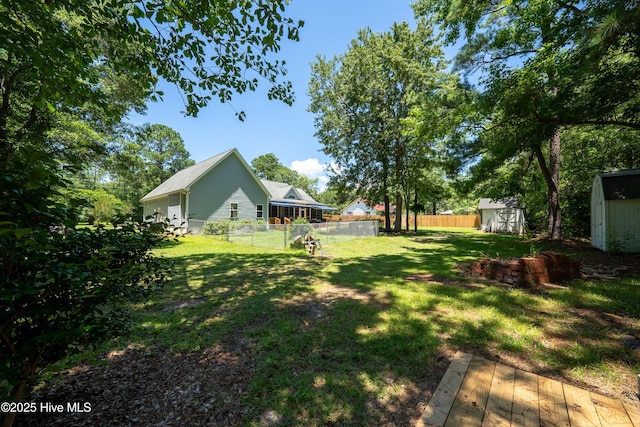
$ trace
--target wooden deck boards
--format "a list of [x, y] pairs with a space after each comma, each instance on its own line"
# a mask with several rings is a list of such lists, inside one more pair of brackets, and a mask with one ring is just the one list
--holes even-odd
[[566, 384], [460, 352], [455, 356], [432, 398], [417, 424], [418, 427], [505, 427], [509, 426], [536, 427], [606, 427], [619, 426], [640, 427], [640, 405], [631, 405]]

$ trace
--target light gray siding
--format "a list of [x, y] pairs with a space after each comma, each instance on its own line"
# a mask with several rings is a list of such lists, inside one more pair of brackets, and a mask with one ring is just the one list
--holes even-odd
[[[268, 206], [268, 197], [253, 175], [248, 171], [236, 156], [231, 155], [219, 163], [208, 173], [193, 184], [190, 189], [189, 198], [188, 214], [193, 221], [193, 225], [199, 224], [203, 221], [226, 219], [230, 219], [230, 203], [238, 203], [237, 220], [256, 220], [256, 205]], [[190, 230], [192, 225], [190, 220]]]
[[607, 250], [615, 249], [625, 252], [640, 252], [640, 199], [631, 199], [629, 200], [606, 200], [607, 231], [606, 237], [607, 241]]
[[352, 215], [356, 216], [373, 215], [374, 213], [372, 208], [368, 206], [361, 200], [357, 200], [349, 205], [349, 206], [342, 211], [342, 215]]
[[522, 209], [518, 208], [502, 208], [498, 209], [480, 209], [481, 219], [481, 229], [487, 231], [501, 233], [520, 234], [524, 234], [524, 217]]
[[[165, 197], [160, 197], [144, 202], [144, 217], [145, 219], [149, 217], [154, 216], [154, 220], [159, 222], [163, 220], [168, 217], [168, 196], [163, 196]], [[157, 213], [157, 217], [153, 215]]]

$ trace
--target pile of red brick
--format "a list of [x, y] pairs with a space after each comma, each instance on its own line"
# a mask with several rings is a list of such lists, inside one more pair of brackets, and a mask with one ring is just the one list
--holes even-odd
[[514, 286], [527, 287], [550, 283], [556, 284], [581, 277], [580, 266], [579, 262], [570, 258], [566, 255], [548, 252], [543, 252], [534, 257], [525, 257], [504, 261], [486, 258], [475, 262], [471, 268], [471, 275], [476, 278], [481, 277], [497, 280]]

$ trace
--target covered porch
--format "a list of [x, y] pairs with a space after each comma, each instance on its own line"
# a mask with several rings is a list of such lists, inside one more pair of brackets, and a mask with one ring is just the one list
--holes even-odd
[[304, 218], [309, 222], [323, 222], [323, 210], [331, 210], [334, 208], [322, 205], [317, 205], [289, 202], [269, 202], [269, 224], [283, 224], [300, 218]]

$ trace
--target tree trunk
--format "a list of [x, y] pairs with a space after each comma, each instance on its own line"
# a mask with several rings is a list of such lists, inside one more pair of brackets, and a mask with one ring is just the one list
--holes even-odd
[[[36, 371], [41, 358], [42, 353], [39, 353], [31, 362], [27, 361], [24, 362], [23, 376], [21, 382], [12, 392], [12, 397], [14, 402], [20, 402], [24, 396], [28, 382], [33, 380], [35, 377]], [[12, 427], [17, 413], [11, 412], [5, 412], [2, 427]]]
[[396, 195], [396, 217], [394, 225], [394, 232], [398, 232], [402, 231], [402, 214], [403, 202], [401, 193], [398, 191]]
[[410, 226], [410, 208], [409, 197], [407, 194], [407, 200], [405, 200], [405, 211], [406, 215], [405, 222], [405, 229], [408, 233]]
[[390, 202], [388, 190], [388, 167], [386, 161], [383, 161], [383, 169], [382, 173], [383, 173], [382, 179], [384, 199], [385, 211], [385, 228], [384, 226], [385, 231], [391, 231], [390, 206]]
[[559, 193], [560, 150], [561, 146], [560, 135], [560, 128], [556, 128], [550, 141], [550, 148], [549, 163], [548, 167], [540, 146], [535, 147], [536, 156], [547, 185], [548, 197], [548, 225], [547, 232], [549, 237], [553, 239], [559, 239], [562, 237], [561, 224], [561, 215]]
[[385, 231], [390, 231], [391, 229], [390, 208], [390, 200], [388, 195], [385, 191], [384, 199], [385, 211]]
[[417, 186], [414, 190], [414, 232], [416, 232], [417, 234], [418, 228], [418, 223], [417, 225], [418, 219], [418, 193]]
[[395, 185], [396, 189], [396, 220], [394, 226], [394, 231], [398, 232], [402, 231], [403, 194], [403, 190], [405, 186], [404, 173], [404, 153], [405, 149], [403, 140], [401, 136], [397, 135], [395, 139], [394, 150]]

